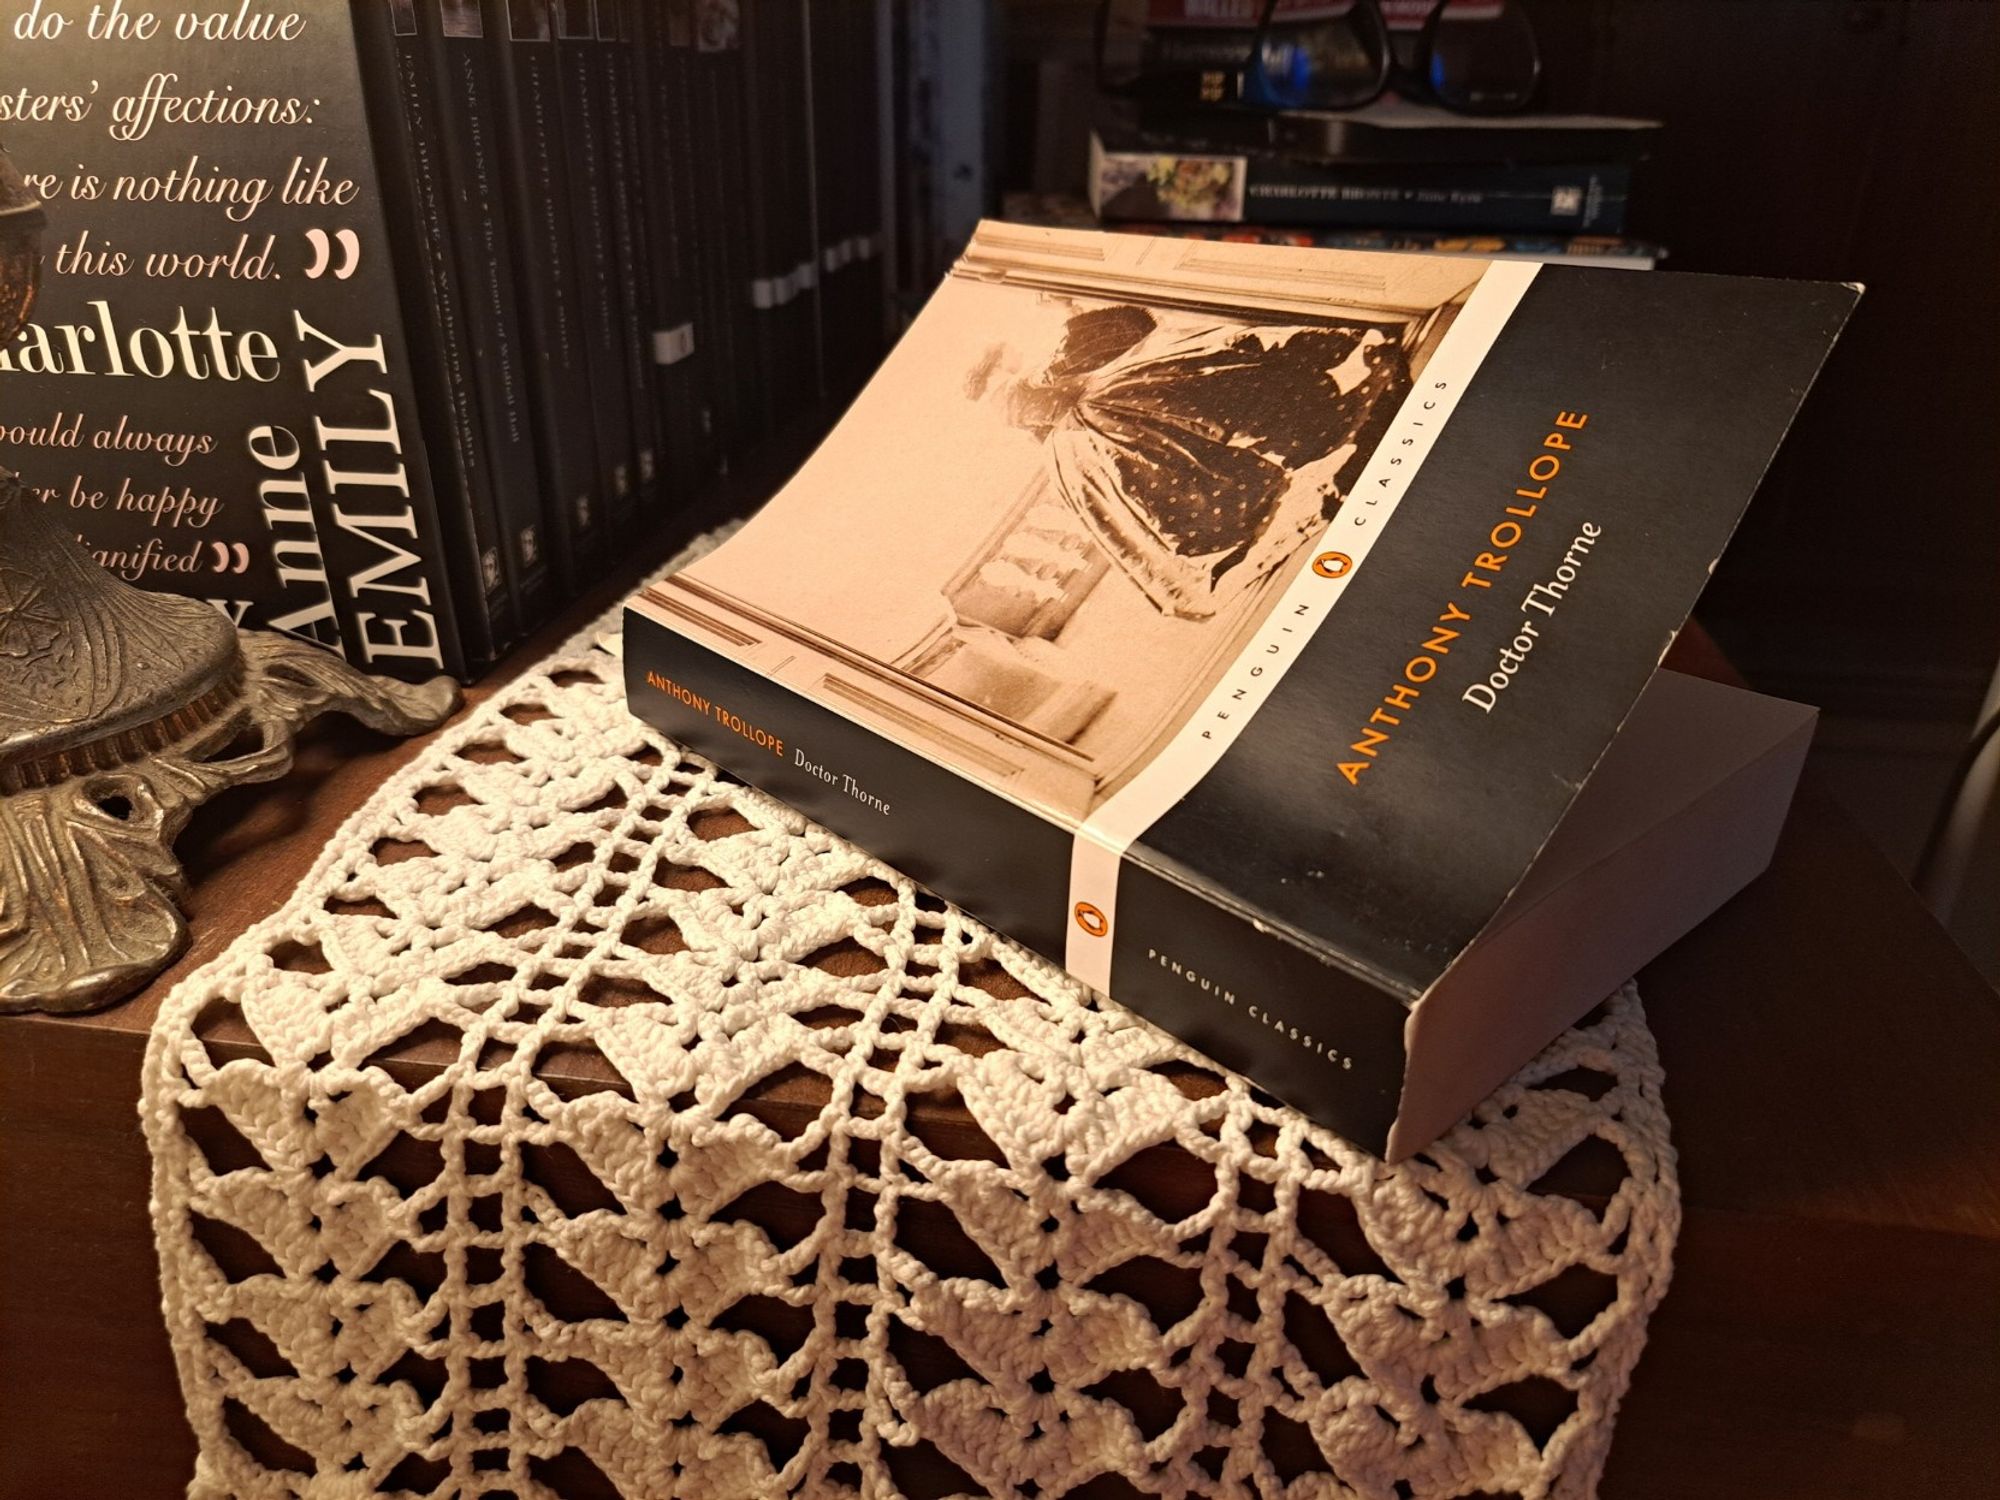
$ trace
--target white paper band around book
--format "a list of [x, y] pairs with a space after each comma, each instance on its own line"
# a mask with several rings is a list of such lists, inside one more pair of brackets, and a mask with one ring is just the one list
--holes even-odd
[[690, 357], [694, 351], [694, 331], [692, 323], [686, 323], [670, 329], [658, 330], [653, 334], [653, 357], [656, 365], [668, 366]]
[[1369, 498], [1366, 507], [1344, 506], [1311, 546], [1302, 549], [1292, 577], [1258, 631], [1172, 739], [1130, 781], [1085, 818], [1072, 844], [1065, 968], [1096, 990], [1110, 992], [1120, 870], [1126, 853], [1151, 825], [1194, 790], [1247, 726], [1340, 600], [1382, 534], [1479, 367], [1538, 271], [1534, 263], [1497, 262], [1488, 267], [1423, 371], [1423, 390], [1410, 393], [1352, 490]]
[[817, 285], [819, 271], [814, 261], [806, 259], [781, 276], [754, 279], [751, 284], [751, 299], [754, 307], [761, 311], [787, 304], [804, 291]]
[[878, 253], [881, 237], [877, 234], [851, 236], [825, 246], [821, 257], [824, 270], [829, 274], [840, 270], [851, 264], [871, 260]]

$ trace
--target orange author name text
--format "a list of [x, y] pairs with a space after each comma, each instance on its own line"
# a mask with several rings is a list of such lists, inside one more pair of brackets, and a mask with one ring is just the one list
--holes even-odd
[[694, 711], [713, 718], [730, 731], [781, 758], [787, 754], [783, 740], [730, 710], [657, 672], [649, 670], [646, 674], [647, 685], [673, 698]]

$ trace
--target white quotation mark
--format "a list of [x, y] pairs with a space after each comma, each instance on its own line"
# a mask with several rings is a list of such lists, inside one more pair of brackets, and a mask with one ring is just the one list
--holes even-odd
[[227, 544], [213, 540], [210, 544], [214, 551], [215, 561], [212, 571], [219, 573], [242, 573], [247, 571], [250, 563], [249, 548], [241, 542]]
[[352, 229], [341, 229], [332, 236], [331, 243], [325, 230], [315, 228], [306, 231], [306, 237], [313, 250], [313, 260], [305, 273], [308, 279], [318, 279], [327, 273], [332, 257], [332, 247], [337, 244], [341, 253], [341, 263], [331, 271], [335, 279], [344, 280], [352, 276], [360, 263], [360, 243], [357, 235]]

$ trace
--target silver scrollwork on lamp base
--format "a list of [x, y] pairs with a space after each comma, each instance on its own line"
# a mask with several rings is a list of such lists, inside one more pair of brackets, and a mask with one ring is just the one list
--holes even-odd
[[[185, 881], [171, 845], [199, 804], [228, 787], [280, 777], [291, 766], [296, 732], [320, 713], [343, 712], [380, 731], [409, 735], [437, 727], [460, 701], [457, 685], [443, 676], [417, 686], [371, 676], [318, 647], [269, 632], [239, 630], [206, 603], [137, 589], [106, 573], [12, 473], [0, 467], [0, 1012], [90, 1010], [126, 996], [171, 962], [186, 944]], [[40, 275], [42, 211], [0, 150], [0, 342], [11, 340], [28, 320]]]

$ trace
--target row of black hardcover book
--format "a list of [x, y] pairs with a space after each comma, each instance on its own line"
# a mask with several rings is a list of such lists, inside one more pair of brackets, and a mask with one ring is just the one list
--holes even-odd
[[643, 537], [666, 536], [709, 482], [781, 429], [832, 410], [862, 382], [884, 345], [876, 7], [819, 0], [742, 0], [741, 5], [647, 0], [369, 0], [353, 9], [371, 134], [410, 341], [416, 392], [467, 670], [486, 664]]

